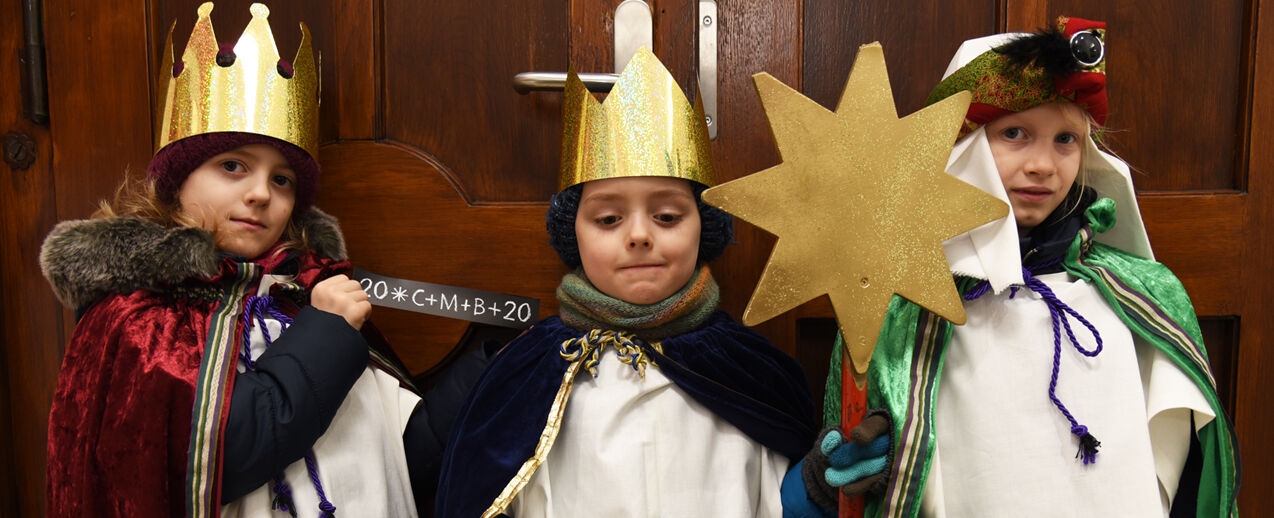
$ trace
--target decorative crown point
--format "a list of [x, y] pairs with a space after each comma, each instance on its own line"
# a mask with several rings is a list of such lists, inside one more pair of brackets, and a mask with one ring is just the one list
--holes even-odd
[[269, 9], [263, 4], [253, 4], [250, 8], [252, 19], [234, 46], [234, 59], [223, 65], [217, 62], [219, 47], [210, 16], [215, 4], [207, 1], [196, 9], [199, 16], [181, 58], [183, 65], [178, 70], [173, 68], [172, 34], [170, 30], [157, 83], [164, 101], [157, 111], [155, 153], [172, 142], [196, 135], [217, 132], [243, 132], [269, 136], [295, 145], [315, 157], [318, 146], [318, 73], [307, 26], [301, 23], [302, 39], [295, 58], [291, 63], [291, 77], [286, 77], [280, 72], [279, 55], [268, 21]]
[[701, 105], [691, 105], [675, 80], [654, 54], [643, 46], [634, 54], [605, 100], [599, 104], [574, 74], [570, 74], [563, 103], [564, 133], [559, 186], [561, 190], [584, 182], [608, 178], [640, 176], [656, 176], [682, 178], [709, 186], [716, 185], [706, 125]]

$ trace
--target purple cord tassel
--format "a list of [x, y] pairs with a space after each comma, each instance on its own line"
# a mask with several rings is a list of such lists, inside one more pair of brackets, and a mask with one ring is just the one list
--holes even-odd
[[[280, 322], [283, 330], [293, 323], [293, 319], [278, 310], [276, 301], [272, 297], [267, 296], [251, 296], [245, 302], [244, 312], [241, 318], [243, 323], [242, 342], [239, 356], [249, 371], [255, 370], [255, 363], [250, 354], [250, 331], [254, 319], [258, 322], [268, 349], [273, 344], [265, 319], [266, 314]], [[327, 498], [319, 477], [317, 463], [312, 450], [305, 455], [307, 470], [320, 501], [319, 506], [321, 518], [334, 518], [336, 508]], [[281, 473], [272, 482], [272, 489], [275, 494], [271, 508], [287, 512], [294, 517], [298, 516], [290, 487]]]
[[276, 509], [288, 512], [293, 518], [297, 517], [297, 513], [290, 487], [280, 474], [273, 479], [272, 484], [272, 490], [275, 496], [272, 502], [272, 509]]
[[1095, 463], [1098, 447], [1102, 444], [1092, 434], [1088, 432], [1087, 427], [1082, 425], [1072, 426], [1071, 432], [1080, 437], [1080, 446], [1075, 458], [1081, 459], [1085, 465]]
[[[1060, 300], [1046, 284], [1035, 277], [1030, 269], [1022, 268], [1025, 287], [1037, 293], [1050, 309], [1054, 342], [1054, 353], [1051, 378], [1048, 393], [1050, 399], [1071, 424], [1071, 432], [1079, 438], [1079, 447], [1076, 457], [1086, 465], [1095, 463], [1098, 450], [1101, 444], [1089, 431], [1087, 427], [1080, 424], [1056, 395], [1056, 389], [1060, 367], [1061, 341], [1061, 329], [1065, 329], [1067, 337], [1076, 350], [1087, 357], [1096, 357], [1103, 349], [1103, 342], [1098, 330], [1075, 310]], [[1087, 350], [1082, 347], [1074, 334], [1068, 315], [1073, 317], [1087, 328], [1095, 339], [1096, 345], [1093, 350]], [[989, 282], [981, 281], [964, 298], [972, 301], [990, 291]], [[1042, 268], [1050, 266], [1057, 261], [1035, 267]], [[1016, 296], [1016, 286], [1012, 294]]]

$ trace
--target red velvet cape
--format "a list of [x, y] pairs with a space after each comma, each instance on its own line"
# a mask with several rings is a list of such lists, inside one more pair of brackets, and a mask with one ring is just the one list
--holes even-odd
[[[66, 351], [50, 416], [48, 435], [48, 516], [99, 516], [166, 517], [187, 515], [188, 456], [197, 383], [212, 315], [219, 307], [228, 283], [247, 265], [227, 258], [220, 261], [218, 273], [210, 279], [192, 279], [163, 292], [141, 290], [126, 294], [111, 294], [92, 305], [79, 321]], [[300, 256], [296, 281], [307, 293], [319, 280], [349, 269], [349, 263], [307, 254]], [[211, 478], [211, 503], [203, 514], [215, 517], [219, 511], [220, 463], [212, 463], [203, 475]], [[201, 395], [226, 402], [220, 408], [223, 427], [235, 373], [232, 366], [222, 393]], [[270, 272], [281, 263], [283, 253], [255, 263], [261, 275]], [[242, 331], [237, 317], [229, 339], [236, 351]], [[297, 301], [283, 303], [284, 312], [295, 313]], [[255, 291], [260, 275], [249, 282]], [[220, 450], [220, 433], [212, 437]]]

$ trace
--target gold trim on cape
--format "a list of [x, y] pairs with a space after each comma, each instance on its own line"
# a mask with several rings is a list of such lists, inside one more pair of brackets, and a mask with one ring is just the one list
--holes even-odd
[[[600, 355], [608, 344], [614, 346], [620, 361], [633, 367], [643, 378], [646, 365], [655, 361], [639, 349], [642, 342], [632, 333], [593, 329], [582, 337], [565, 340], [560, 347], [562, 357], [570, 362], [563, 376], [561, 385], [550, 408], [547, 421], [531, 458], [527, 459], [486, 511], [482, 514], [482, 518], [492, 518], [504, 513], [518, 494], [524, 489], [536, 471], [545, 461], [561, 429], [567, 402], [572, 391], [574, 379], [583, 365], [595, 378]], [[661, 342], [654, 342], [647, 345], [662, 355]], [[571, 351], [571, 345], [579, 345], [578, 349]]]

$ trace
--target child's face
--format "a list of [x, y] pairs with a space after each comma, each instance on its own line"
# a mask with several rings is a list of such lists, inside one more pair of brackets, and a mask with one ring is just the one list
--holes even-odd
[[662, 300], [677, 292], [688, 282], [696, 267], [701, 225], [696, 200], [688, 180], [664, 177], [626, 177], [592, 181], [584, 184], [575, 225], [580, 256], [585, 275], [594, 286], [607, 295], [634, 304], [651, 304]]
[[200, 228], [213, 232], [216, 245], [221, 250], [250, 258], [258, 257], [272, 247], [281, 237], [291, 216], [296, 197], [296, 176], [286, 159], [272, 146], [265, 144], [252, 144], [215, 156], [194, 170], [183, 183], [178, 194], [182, 212], [195, 219]]
[[1083, 139], [1087, 137], [1087, 124], [1080, 107], [1070, 103], [1053, 103], [1006, 115], [986, 125], [986, 133], [997, 168], [1014, 213], [1020, 235], [1024, 235], [1040, 223], [1061, 204], [1078, 175], [1083, 149]]

